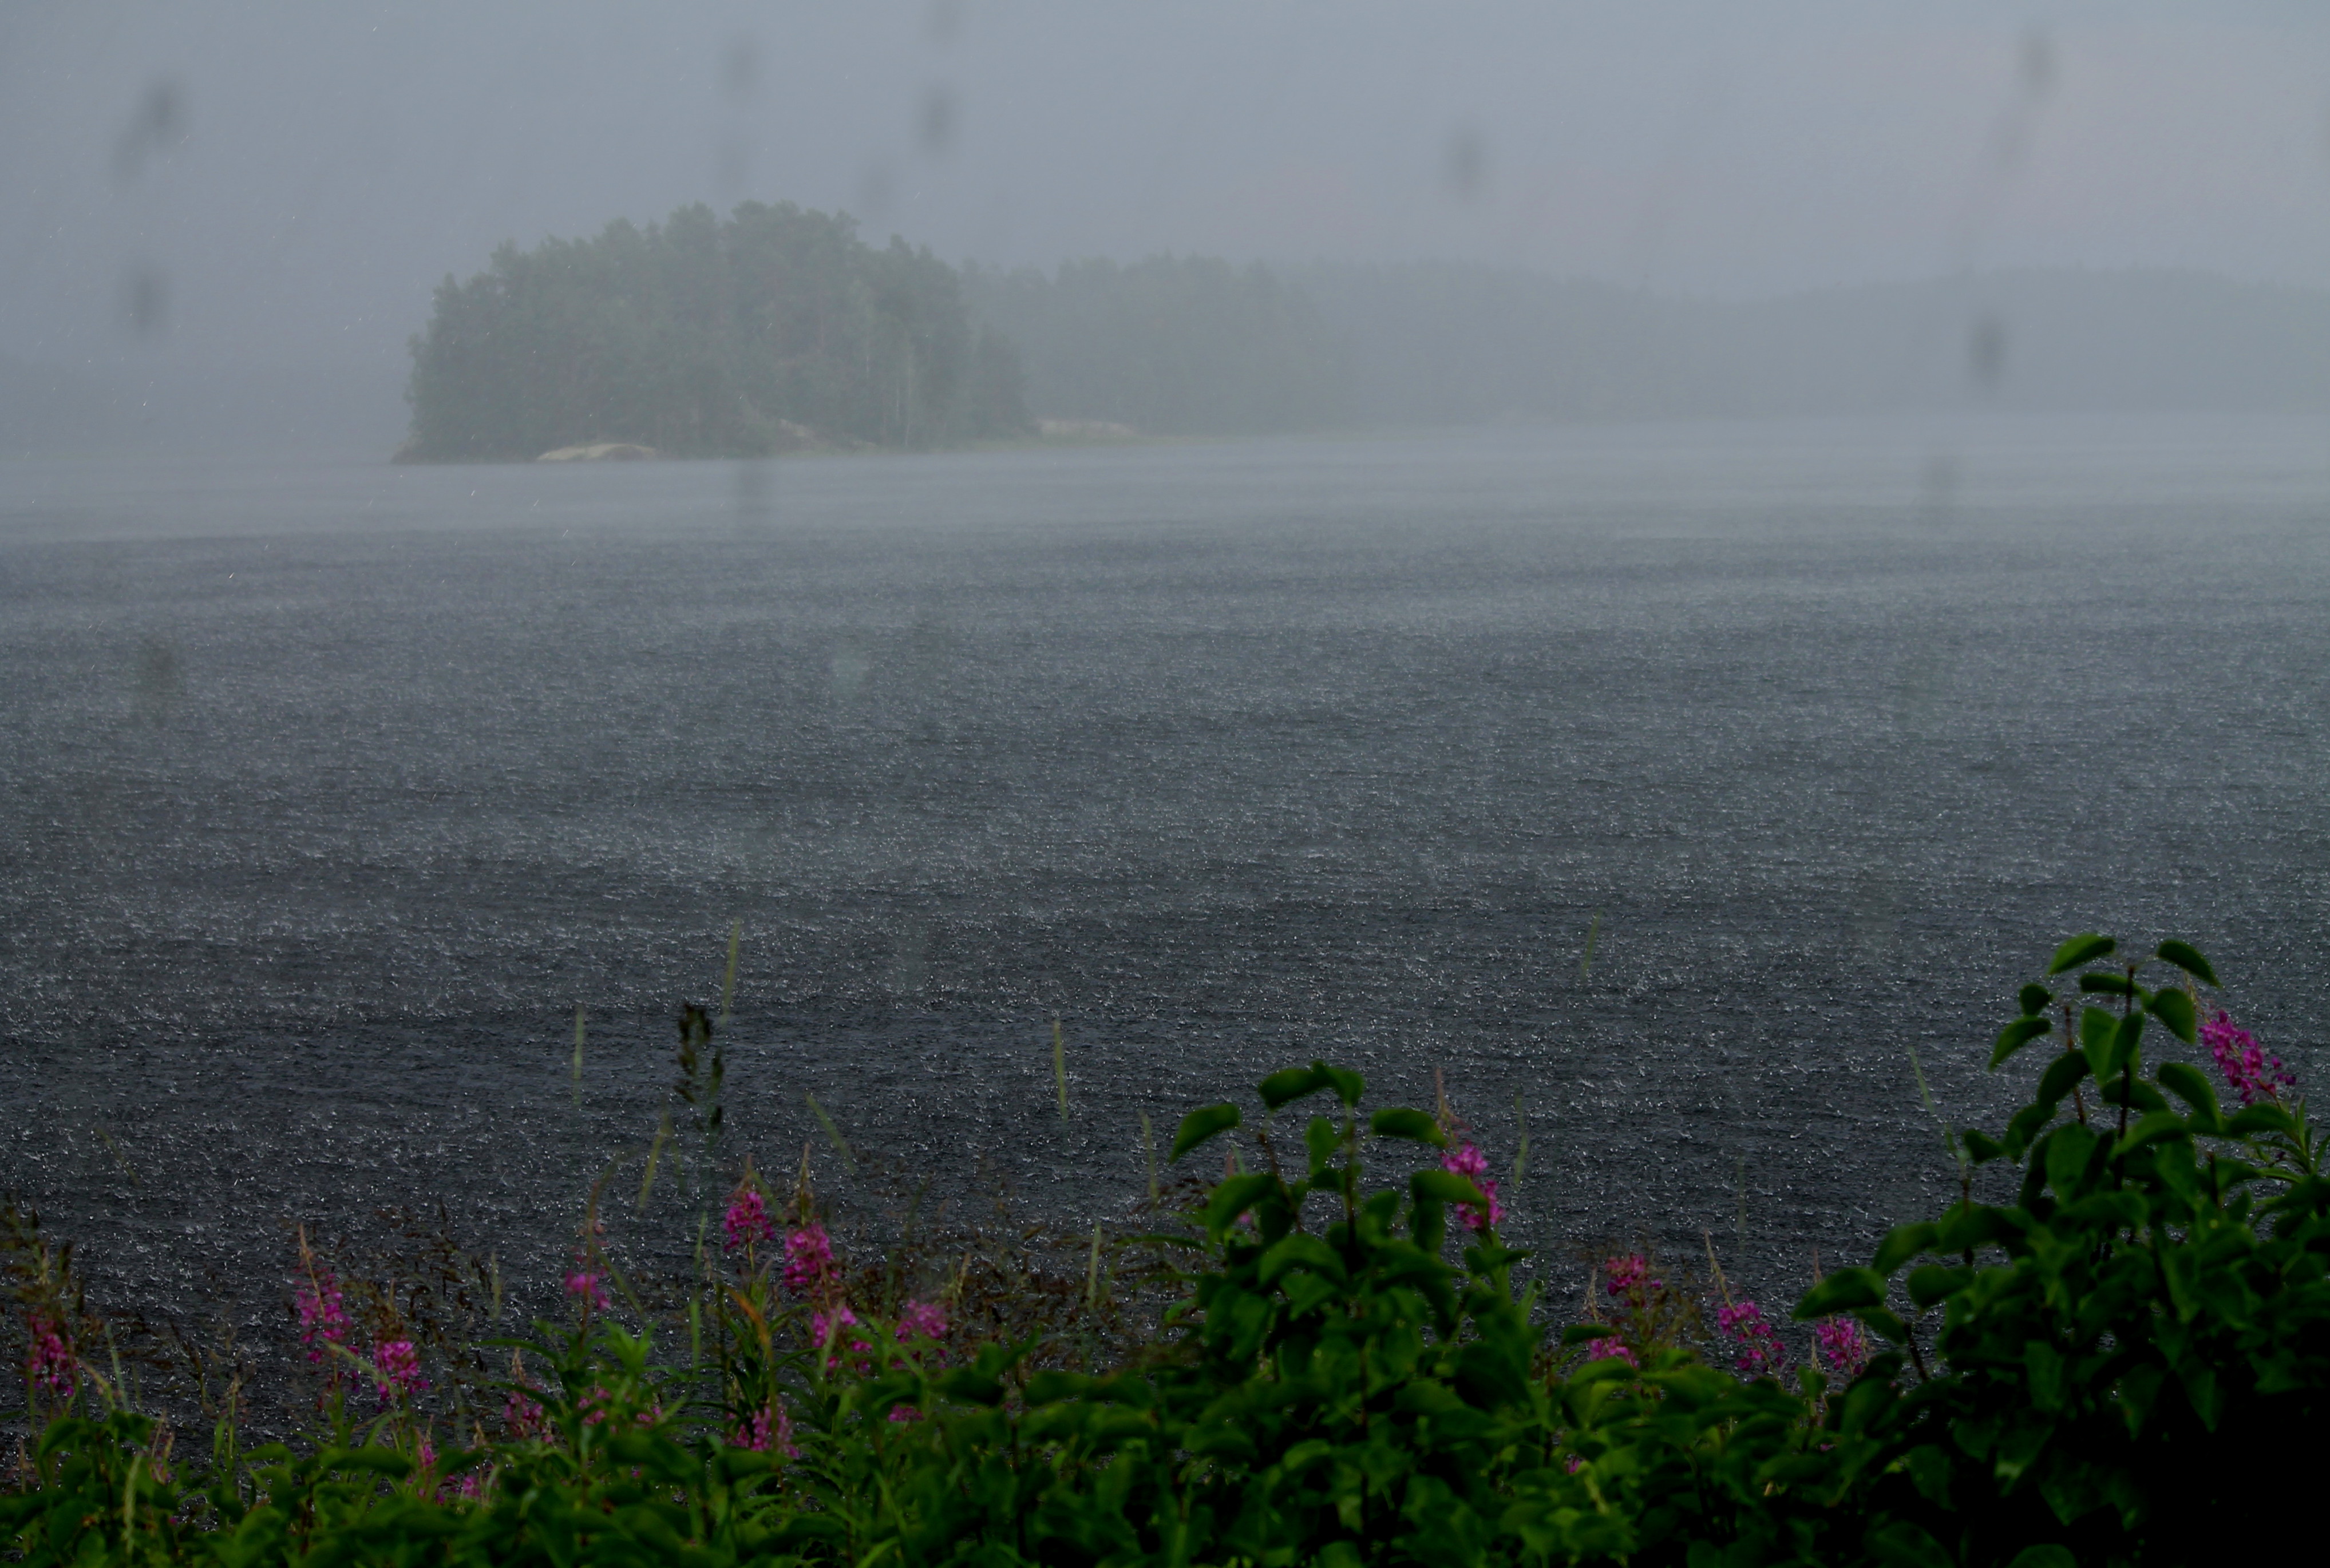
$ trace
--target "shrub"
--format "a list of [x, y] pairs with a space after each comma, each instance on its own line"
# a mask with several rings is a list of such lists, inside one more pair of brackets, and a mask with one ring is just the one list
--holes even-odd
[[[2208, 963], [2183, 943], [2128, 963], [2104, 937], [2067, 942], [1996, 1043], [1994, 1069], [2049, 1041], [2032, 1100], [1999, 1134], [1954, 1133], [1963, 1185], [1947, 1212], [1890, 1232], [1870, 1266], [1832, 1273], [1795, 1306], [1816, 1327], [1814, 1359], [1795, 1366], [1760, 1307], [1729, 1298], [1712, 1318], [1640, 1254], [1608, 1259], [1587, 1320], [1550, 1335], [1496, 1229], [1502, 1210], [1484, 1164], [1447, 1112], [1365, 1109], [1361, 1078], [1320, 1062], [1258, 1085], [1266, 1112], [1312, 1104], [1297, 1157], [1229, 1103], [1192, 1112], [1171, 1147], [1175, 1162], [1244, 1130], [1262, 1167], [1199, 1185], [1184, 1223], [1140, 1243], [1178, 1264], [1171, 1303], [1153, 1336], [1113, 1356], [1064, 1355], [1059, 1334], [963, 1331], [960, 1295], [901, 1293], [894, 1273], [846, 1266], [804, 1177], [781, 1196], [746, 1166], [705, 1247], [686, 1309], [687, 1359], [668, 1358], [586, 1217], [564, 1322], [492, 1346], [511, 1359], [497, 1434], [478, 1419], [440, 1453], [409, 1338], [355, 1350], [334, 1277], [305, 1260], [304, 1353], [326, 1357], [324, 1422], [303, 1444], [238, 1451], [227, 1420], [206, 1463], [172, 1460], [167, 1435], [84, 1359], [92, 1333], [62, 1258], [14, 1221], [30, 1412], [44, 1422], [17, 1495], [0, 1499], [0, 1528], [27, 1563], [180, 1562], [1492, 1564], [1566, 1563], [2012, 1564], [2187, 1563], [2221, 1535], [2224, 1518], [2295, 1479], [2330, 1380], [2330, 1242], [2320, 1145], [2287, 1073], [2221, 1012], [2202, 1022]], [[2243, 1106], [2228, 1113], [2199, 1066], [2143, 1060], [2151, 1026], [2210, 1054]], [[2022, 1171], [2013, 1204], [1976, 1203], [1981, 1167]], [[1096, 1312], [1102, 1280], [1096, 1238], [1082, 1308]]]

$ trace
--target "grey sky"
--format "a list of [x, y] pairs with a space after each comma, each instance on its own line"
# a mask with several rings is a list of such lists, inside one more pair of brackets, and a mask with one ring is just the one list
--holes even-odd
[[624, 5], [603, 4], [62, 5], [14, 2], [0, 22], [0, 354], [65, 363], [145, 358], [273, 364], [399, 360], [440, 276], [477, 270], [497, 241], [592, 232], [612, 216], [655, 219], [683, 202], [779, 198], [856, 212], [876, 240], [896, 231], [948, 256], [1013, 263], [1174, 250], [1287, 259], [1461, 258], [1732, 295], [2023, 264], [2196, 267], [2246, 279], [2330, 284], [2330, 11], [2302, 5], [1905, 5], [1075, 4]]

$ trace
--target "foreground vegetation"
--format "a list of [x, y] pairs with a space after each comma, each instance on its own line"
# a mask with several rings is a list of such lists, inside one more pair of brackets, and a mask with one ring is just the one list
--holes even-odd
[[[2267, 1501], [2287, 1506], [2330, 1386], [2330, 1183], [2289, 1074], [2202, 995], [2217, 982], [2205, 959], [2174, 941], [2140, 963], [2090, 936], [2063, 946], [1993, 1047], [1993, 1067], [2036, 1073], [2028, 1102], [2001, 1130], [1953, 1133], [1959, 1201], [1888, 1234], [1870, 1264], [1827, 1276], [1793, 1308], [1812, 1345], [1724, 1285], [1704, 1304], [1635, 1253], [1599, 1265], [1585, 1320], [1554, 1330], [1515, 1280], [1495, 1178], [1449, 1110], [1367, 1109], [1361, 1079], [1321, 1063], [1262, 1082], [1260, 1121], [1227, 1103], [1189, 1116], [1168, 1160], [1226, 1156], [1219, 1178], [1157, 1188], [1160, 1233], [1104, 1252], [1097, 1232], [1081, 1282], [990, 1252], [934, 1272], [913, 1257], [841, 1258], [804, 1169], [787, 1187], [745, 1167], [703, 1217], [694, 1276], [661, 1300], [615, 1264], [593, 1194], [565, 1285], [568, 1316], [508, 1339], [446, 1333], [448, 1297], [349, 1276], [301, 1242], [289, 1302], [317, 1416], [301, 1440], [243, 1450], [235, 1387], [216, 1396], [207, 1452], [193, 1453], [131, 1399], [103, 1327], [77, 1299], [69, 1260], [16, 1215], [13, 1259], [30, 1431], [0, 1528], [27, 1563], [1540, 1563], [2019, 1564], [2191, 1563]], [[719, 1063], [708, 1020], [691, 1009], [681, 1032], [682, 1098], [715, 1148]], [[2020, 1175], [2010, 1203], [1976, 1202], [2000, 1167]], [[1297, 1140], [1271, 1130], [1284, 1111], [1308, 1112]]]

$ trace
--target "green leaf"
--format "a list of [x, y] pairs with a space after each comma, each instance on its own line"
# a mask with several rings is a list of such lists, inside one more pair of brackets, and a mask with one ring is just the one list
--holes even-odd
[[1251, 1173], [1227, 1178], [1217, 1186], [1202, 1214], [1202, 1221], [1209, 1233], [1218, 1239], [1249, 1209], [1275, 1185], [1276, 1178], [1267, 1173]]
[[1329, 1170], [1334, 1154], [1340, 1144], [1340, 1134], [1331, 1118], [1322, 1115], [1312, 1117], [1306, 1125], [1304, 1138], [1312, 1175], [1314, 1179], [1322, 1176]]
[[2140, 1042], [2148, 1016], [2141, 1011], [2131, 1014], [2119, 1022], [2114, 1033], [2109, 1073], [2098, 1070], [2098, 1078], [2116, 1077], [2124, 1072], [2132, 1074], [2138, 1071], [2140, 1063]]
[[2155, 952], [2159, 959], [2174, 966], [2211, 987], [2220, 987], [2220, 984], [2208, 960], [2192, 946], [2182, 941], [2172, 940], [2162, 943]]
[[2197, 1069], [2186, 1063], [2170, 1062], [2162, 1064], [2154, 1074], [2157, 1082], [2181, 1100], [2196, 1113], [2204, 1113], [2212, 1129], [2221, 1120], [2218, 1098], [2207, 1078]]
[[1998, 1036], [1989, 1061], [1990, 1069], [1994, 1070], [2027, 1044], [2050, 1033], [2051, 1025], [2049, 1020], [2041, 1016], [2024, 1016], [2009, 1023]]
[[1237, 1107], [1233, 1104], [1225, 1103], [1195, 1110], [1182, 1119], [1168, 1160], [1176, 1161], [1220, 1133], [1239, 1127], [1242, 1118]]
[[2196, 1044], [2197, 1038], [2195, 1011], [2190, 997], [2181, 990], [2164, 988], [2153, 996], [2145, 1005], [2146, 1010], [2160, 1020], [2178, 1039], [2188, 1044]]
[[1293, 1101], [1331, 1086], [1331, 1081], [1316, 1067], [1290, 1068], [1270, 1075], [1257, 1086], [1257, 1091], [1268, 1110], [1274, 1111]]
[[1314, 1062], [1312, 1069], [1325, 1076], [1345, 1107], [1355, 1107], [1364, 1093], [1364, 1079], [1360, 1074], [1321, 1062]]
[[1569, 1326], [1563, 1330], [1560, 1339], [1562, 1348], [1568, 1348], [1596, 1340], [1612, 1337], [1616, 1331], [1610, 1324], [1585, 1323]]
[[1977, 1165], [2006, 1156], [2009, 1152], [2006, 1147], [1976, 1129], [1967, 1129], [1960, 1134], [1962, 1143], [1972, 1161]]
[[1437, 1148], [1445, 1146], [1445, 1137], [1434, 1118], [1419, 1110], [1405, 1107], [1393, 1107], [1378, 1111], [1371, 1119], [1370, 1127], [1375, 1135], [1417, 1141]]
[[1931, 1222], [1918, 1222], [1894, 1227], [1882, 1240], [1872, 1261], [1872, 1267], [1879, 1274], [1889, 1275], [1896, 1271], [1905, 1263], [1920, 1253], [1932, 1250], [1938, 1234], [1938, 1228]]
[[2052, 1062], [2043, 1075], [2034, 1097], [2034, 1105], [2051, 1107], [2060, 1102], [2090, 1070], [2090, 1062], [2084, 1052], [2064, 1052]]
[[1290, 1270], [1299, 1268], [1323, 1274], [1339, 1280], [1346, 1277], [1343, 1261], [1319, 1237], [1304, 1233], [1293, 1233], [1283, 1238], [1264, 1252], [1256, 1268], [1256, 1280], [1264, 1287], [1273, 1286]]
[[2086, 933], [2070, 939], [2060, 946], [2054, 954], [2046, 973], [2052, 977], [2113, 952], [2117, 945], [2114, 939], [2094, 933]]
[[1823, 1278], [1800, 1299], [1793, 1312], [1794, 1318], [1804, 1320], [1882, 1306], [1885, 1299], [1885, 1278], [1873, 1270], [1857, 1267], [1842, 1269]]
[[1927, 1264], [1911, 1271], [1906, 1281], [1913, 1304], [1922, 1310], [1969, 1288], [1974, 1280], [1974, 1271], [1967, 1269]]
[[2046, 1012], [2052, 1004], [2053, 995], [2046, 986], [2033, 982], [2022, 987], [2017, 997], [2023, 1015], [2035, 1016]]
[[1419, 1203], [1464, 1204], [1484, 1209], [1487, 1205], [1486, 1196], [1470, 1178], [1444, 1169], [1432, 1168], [1416, 1172], [1411, 1178], [1411, 1195]]
[[1957, 1568], [1952, 1557], [1924, 1530], [1908, 1522], [1896, 1522], [1870, 1531], [1864, 1540], [1870, 1554], [1886, 1568]]
[[2079, 988], [2082, 993], [2123, 996], [2136, 996], [2138, 988], [2132, 980], [2122, 975], [2108, 973], [2091, 973], [2081, 975], [2079, 979]]
[[2069, 1549], [2060, 1544], [2046, 1544], [2024, 1547], [2008, 1564], [2006, 1568], [2078, 1568], [2078, 1559]]

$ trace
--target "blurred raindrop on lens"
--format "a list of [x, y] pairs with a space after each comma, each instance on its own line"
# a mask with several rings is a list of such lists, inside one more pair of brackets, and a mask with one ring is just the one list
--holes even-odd
[[958, 0], [932, 0], [926, 16], [926, 24], [929, 36], [934, 43], [943, 46], [952, 43], [960, 30], [962, 17], [962, 7]]
[[770, 513], [771, 477], [768, 460], [756, 458], [740, 461], [735, 468], [735, 517], [740, 530], [756, 531], [766, 524]]
[[951, 144], [956, 130], [957, 107], [953, 95], [944, 84], [933, 84], [925, 92], [917, 118], [917, 136], [924, 152], [933, 157], [943, 154]]
[[1487, 172], [1487, 156], [1485, 147], [1477, 133], [1465, 128], [1452, 134], [1444, 153], [1443, 179], [1445, 189], [1459, 201], [1469, 201], [1478, 194], [1485, 182]]
[[159, 335], [167, 326], [168, 305], [166, 280], [158, 269], [147, 263], [134, 267], [123, 288], [123, 310], [125, 320], [134, 334], [143, 338]]
[[116, 145], [115, 167], [117, 177], [126, 183], [141, 174], [148, 159], [183, 139], [185, 113], [182, 91], [175, 81], [164, 77], [148, 85]]
[[894, 179], [888, 162], [877, 158], [867, 165], [859, 180], [859, 207], [864, 217], [878, 222], [887, 213], [894, 194]]
[[184, 688], [180, 660], [175, 647], [165, 638], [149, 636], [143, 640], [136, 661], [134, 681], [135, 710], [140, 722], [159, 728]]
[[758, 51], [755, 40], [748, 34], [739, 34], [729, 41], [723, 52], [722, 75], [725, 90], [731, 98], [746, 99], [753, 95], [758, 84]]
[[1994, 391], [2003, 374], [2008, 345], [2008, 334], [2004, 323], [1994, 315], [1985, 314], [1976, 319], [1970, 330], [1967, 345], [1969, 368], [1978, 386], [1985, 392]]
[[2051, 88], [2057, 67], [2054, 49], [2051, 40], [2044, 31], [2033, 27], [2022, 39], [2020, 60], [2020, 80], [2026, 94], [2034, 99], [2044, 96]]

